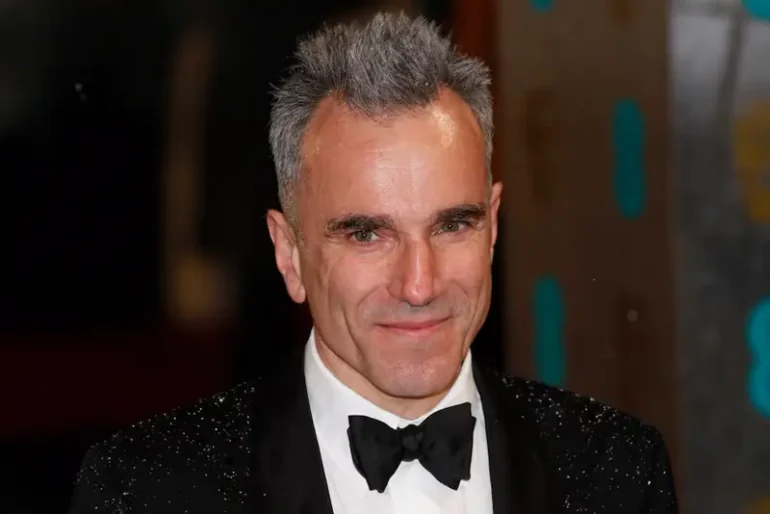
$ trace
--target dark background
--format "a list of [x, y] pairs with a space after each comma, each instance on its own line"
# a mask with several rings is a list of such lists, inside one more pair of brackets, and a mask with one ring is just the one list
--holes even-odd
[[[290, 302], [274, 265], [272, 247], [263, 221], [266, 208], [277, 207], [276, 185], [267, 140], [269, 91], [287, 65], [297, 37], [325, 21], [358, 15], [378, 6], [352, 0], [258, 2], [243, 0], [193, 1], [98, 1], [14, 0], [0, 4], [0, 192], [6, 265], [0, 267], [0, 513], [65, 512], [84, 450], [123, 426], [258, 375], [306, 340], [309, 328], [307, 313]], [[215, 43], [205, 104], [205, 133], [203, 139], [203, 204], [196, 244], [212, 254], [228, 256], [239, 264], [238, 316], [216, 325], [185, 327], [167, 318], [163, 305], [161, 174], [164, 167], [171, 59], [181, 33], [198, 25], [208, 27]], [[498, 367], [502, 361], [499, 302], [494, 300], [491, 315], [474, 348], [476, 357]], [[449, 29], [453, 23], [451, 1], [419, 1], [417, 8]]]

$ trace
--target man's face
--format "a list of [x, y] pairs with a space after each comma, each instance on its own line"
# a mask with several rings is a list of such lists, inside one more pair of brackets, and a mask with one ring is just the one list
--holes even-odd
[[456, 95], [447, 91], [431, 106], [374, 120], [356, 113], [329, 97], [319, 106], [303, 141], [304, 174], [295, 206], [302, 241], [297, 240], [281, 213], [269, 213], [269, 228], [276, 247], [276, 258], [291, 297], [298, 302], [309, 301], [321, 356], [334, 373], [356, 391], [374, 388], [392, 398], [427, 398], [445, 392], [454, 381], [470, 345], [488, 314], [491, 292], [491, 260], [496, 236], [501, 184], [489, 188], [482, 133], [469, 107]]

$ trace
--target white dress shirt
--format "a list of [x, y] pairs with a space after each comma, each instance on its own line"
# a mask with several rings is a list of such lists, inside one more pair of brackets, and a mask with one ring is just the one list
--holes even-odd
[[[492, 514], [492, 500], [484, 417], [480, 397], [473, 377], [470, 352], [463, 364], [458, 378], [448, 393], [432, 411], [417, 419], [410, 421], [379, 408], [344, 385], [329, 371], [319, 356], [312, 331], [305, 352], [305, 372], [310, 406], [334, 514]], [[472, 414], [476, 419], [473, 438], [470, 480], [462, 482], [456, 491], [440, 483], [418, 461], [402, 462], [383, 493], [369, 490], [366, 480], [356, 469], [352, 460], [347, 432], [349, 415], [363, 415], [380, 420], [395, 429], [414, 423], [418, 424], [435, 411], [470, 401]]]

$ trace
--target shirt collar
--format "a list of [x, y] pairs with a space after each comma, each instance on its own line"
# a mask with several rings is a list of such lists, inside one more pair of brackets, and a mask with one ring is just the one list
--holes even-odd
[[312, 330], [305, 350], [304, 367], [309, 401], [316, 431], [320, 443], [328, 447], [335, 456], [344, 456], [346, 461], [352, 464], [347, 436], [348, 415], [364, 415], [381, 421], [393, 428], [403, 427], [409, 424], [418, 424], [433, 413], [441, 409], [470, 401], [473, 412], [480, 411], [480, 400], [472, 372], [472, 360], [470, 350], [462, 365], [459, 375], [446, 395], [432, 410], [416, 420], [407, 420], [377, 406], [356, 393], [337, 379], [326, 366], [321, 359], [316, 346], [315, 330]]

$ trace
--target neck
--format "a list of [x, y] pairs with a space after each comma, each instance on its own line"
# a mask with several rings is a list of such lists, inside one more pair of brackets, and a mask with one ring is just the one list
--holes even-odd
[[343, 384], [368, 401], [380, 408], [406, 420], [414, 420], [431, 411], [446, 395], [451, 387], [451, 383], [447, 388], [435, 394], [423, 397], [400, 397], [390, 395], [382, 391], [338, 356], [324, 343], [316, 336], [315, 345], [322, 362], [333, 375]]

